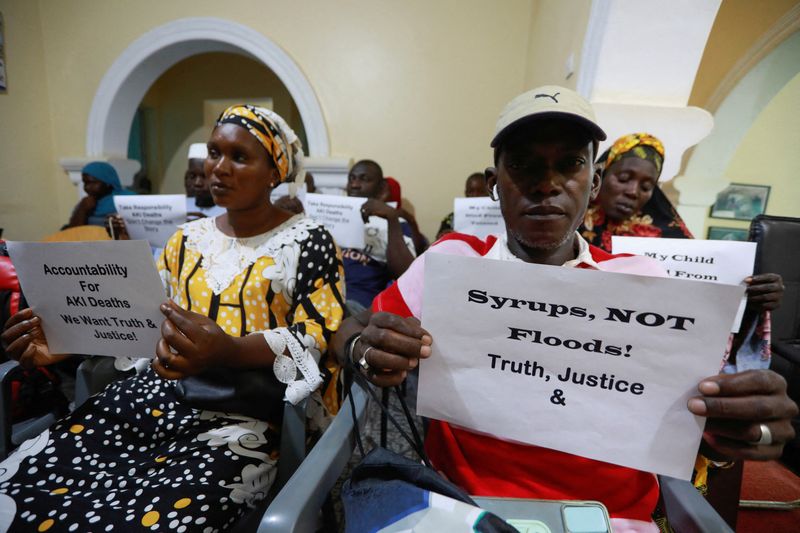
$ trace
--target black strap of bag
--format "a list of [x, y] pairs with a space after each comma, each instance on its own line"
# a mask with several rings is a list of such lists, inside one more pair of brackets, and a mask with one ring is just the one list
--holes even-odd
[[[348, 356], [347, 361], [350, 377], [347, 384], [347, 393], [351, 406], [351, 411], [353, 418], [357, 445], [362, 456], [366, 456], [361, 433], [361, 429], [355, 416], [355, 410], [354, 401], [350, 390], [354, 381], [364, 390], [368, 393], [373, 402], [380, 407], [383, 419], [390, 421], [421, 459], [426, 466], [431, 467], [430, 461], [425, 451], [424, 446], [400, 386], [396, 386], [389, 389], [383, 389], [388, 393], [384, 396], [388, 399], [391, 389], [397, 396], [411, 431], [411, 436], [404, 429], [388, 408], [388, 400], [384, 403], [383, 398], [379, 398], [377, 394], [366, 378]], [[381, 446], [385, 448], [385, 443], [381, 441]]]

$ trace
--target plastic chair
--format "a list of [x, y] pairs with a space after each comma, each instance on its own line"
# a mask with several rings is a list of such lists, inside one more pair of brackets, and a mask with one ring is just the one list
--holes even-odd
[[[319, 512], [325, 499], [352, 455], [355, 444], [355, 431], [353, 411], [349, 401], [346, 397], [341, 409], [321, 438], [282, 489], [270, 503], [257, 528], [257, 533], [303, 533], [317, 531]], [[355, 418], [362, 424], [366, 415], [367, 399], [366, 391], [354, 386], [351, 390], [355, 407]], [[279, 464], [284, 459], [282, 455]]]
[[39, 434], [55, 422], [59, 418], [59, 413], [52, 411], [40, 416], [29, 419], [16, 423], [12, 423], [11, 412], [11, 381], [17, 373], [23, 371], [17, 361], [11, 360], [0, 364], [0, 460], [5, 459], [9, 453], [25, 441]]
[[67, 242], [90, 241], [99, 241], [112, 240], [103, 226], [84, 225], [65, 229], [45, 237], [41, 242]]

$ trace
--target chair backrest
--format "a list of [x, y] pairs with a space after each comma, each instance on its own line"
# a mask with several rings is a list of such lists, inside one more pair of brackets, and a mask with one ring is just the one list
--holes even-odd
[[753, 219], [750, 228], [750, 240], [757, 243], [755, 273], [777, 273], [782, 276], [785, 289], [780, 308], [772, 312], [772, 340], [794, 339], [800, 337], [800, 218], [759, 215]]
[[50, 235], [42, 239], [42, 242], [67, 242], [90, 241], [103, 241], [111, 239], [104, 227], [91, 225], [85, 225], [65, 229]]

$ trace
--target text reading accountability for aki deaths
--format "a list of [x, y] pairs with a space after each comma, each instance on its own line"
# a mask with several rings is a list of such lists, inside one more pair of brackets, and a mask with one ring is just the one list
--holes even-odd
[[157, 272], [147, 243], [143, 241], [112, 241], [106, 242], [44, 243], [8, 242], [9, 252], [19, 276], [23, 292], [32, 308], [40, 318], [51, 352], [136, 357], [153, 357], [156, 344], [160, 337], [160, 325], [163, 319], [158, 307], [165, 299], [164, 289]]
[[418, 413], [513, 441], [537, 445], [607, 462], [681, 478], [689, 479], [705, 421], [691, 414], [685, 406], [701, 379], [719, 371], [731, 323], [743, 291], [741, 287], [577, 269], [435, 254], [426, 255], [423, 325], [433, 336], [433, 354], [420, 365]]

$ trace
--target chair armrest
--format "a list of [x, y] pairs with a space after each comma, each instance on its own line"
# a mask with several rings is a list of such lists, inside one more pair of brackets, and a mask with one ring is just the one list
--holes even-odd
[[94, 356], [83, 361], [78, 368], [76, 375], [75, 388], [75, 398], [74, 403], [76, 409], [84, 403], [89, 397], [102, 391], [109, 384], [130, 375], [130, 372], [117, 370], [114, 366], [115, 358], [111, 357], [98, 356]]
[[285, 401], [281, 434], [280, 458], [278, 462], [276, 479], [273, 485], [272, 494], [277, 494], [291, 477], [306, 457], [306, 411], [308, 400], [307, 399], [295, 405]]
[[10, 360], [0, 364], [0, 459], [4, 459], [12, 449], [12, 432], [11, 405], [11, 398], [10, 379], [15, 371], [20, 368], [18, 362], [14, 360]]
[[662, 498], [668, 522], [673, 529], [682, 533], [702, 533], [712, 531], [719, 533], [734, 533], [728, 525], [692, 484], [686, 481], [661, 475], [659, 479]]
[[[258, 528], [259, 533], [315, 531], [319, 512], [328, 493], [335, 483], [351, 456], [355, 443], [353, 415], [349, 399], [345, 398], [341, 409], [331, 424], [300, 466], [267, 508]], [[367, 393], [357, 386], [351, 388], [355, 405], [356, 418], [362, 423], [366, 412]]]

